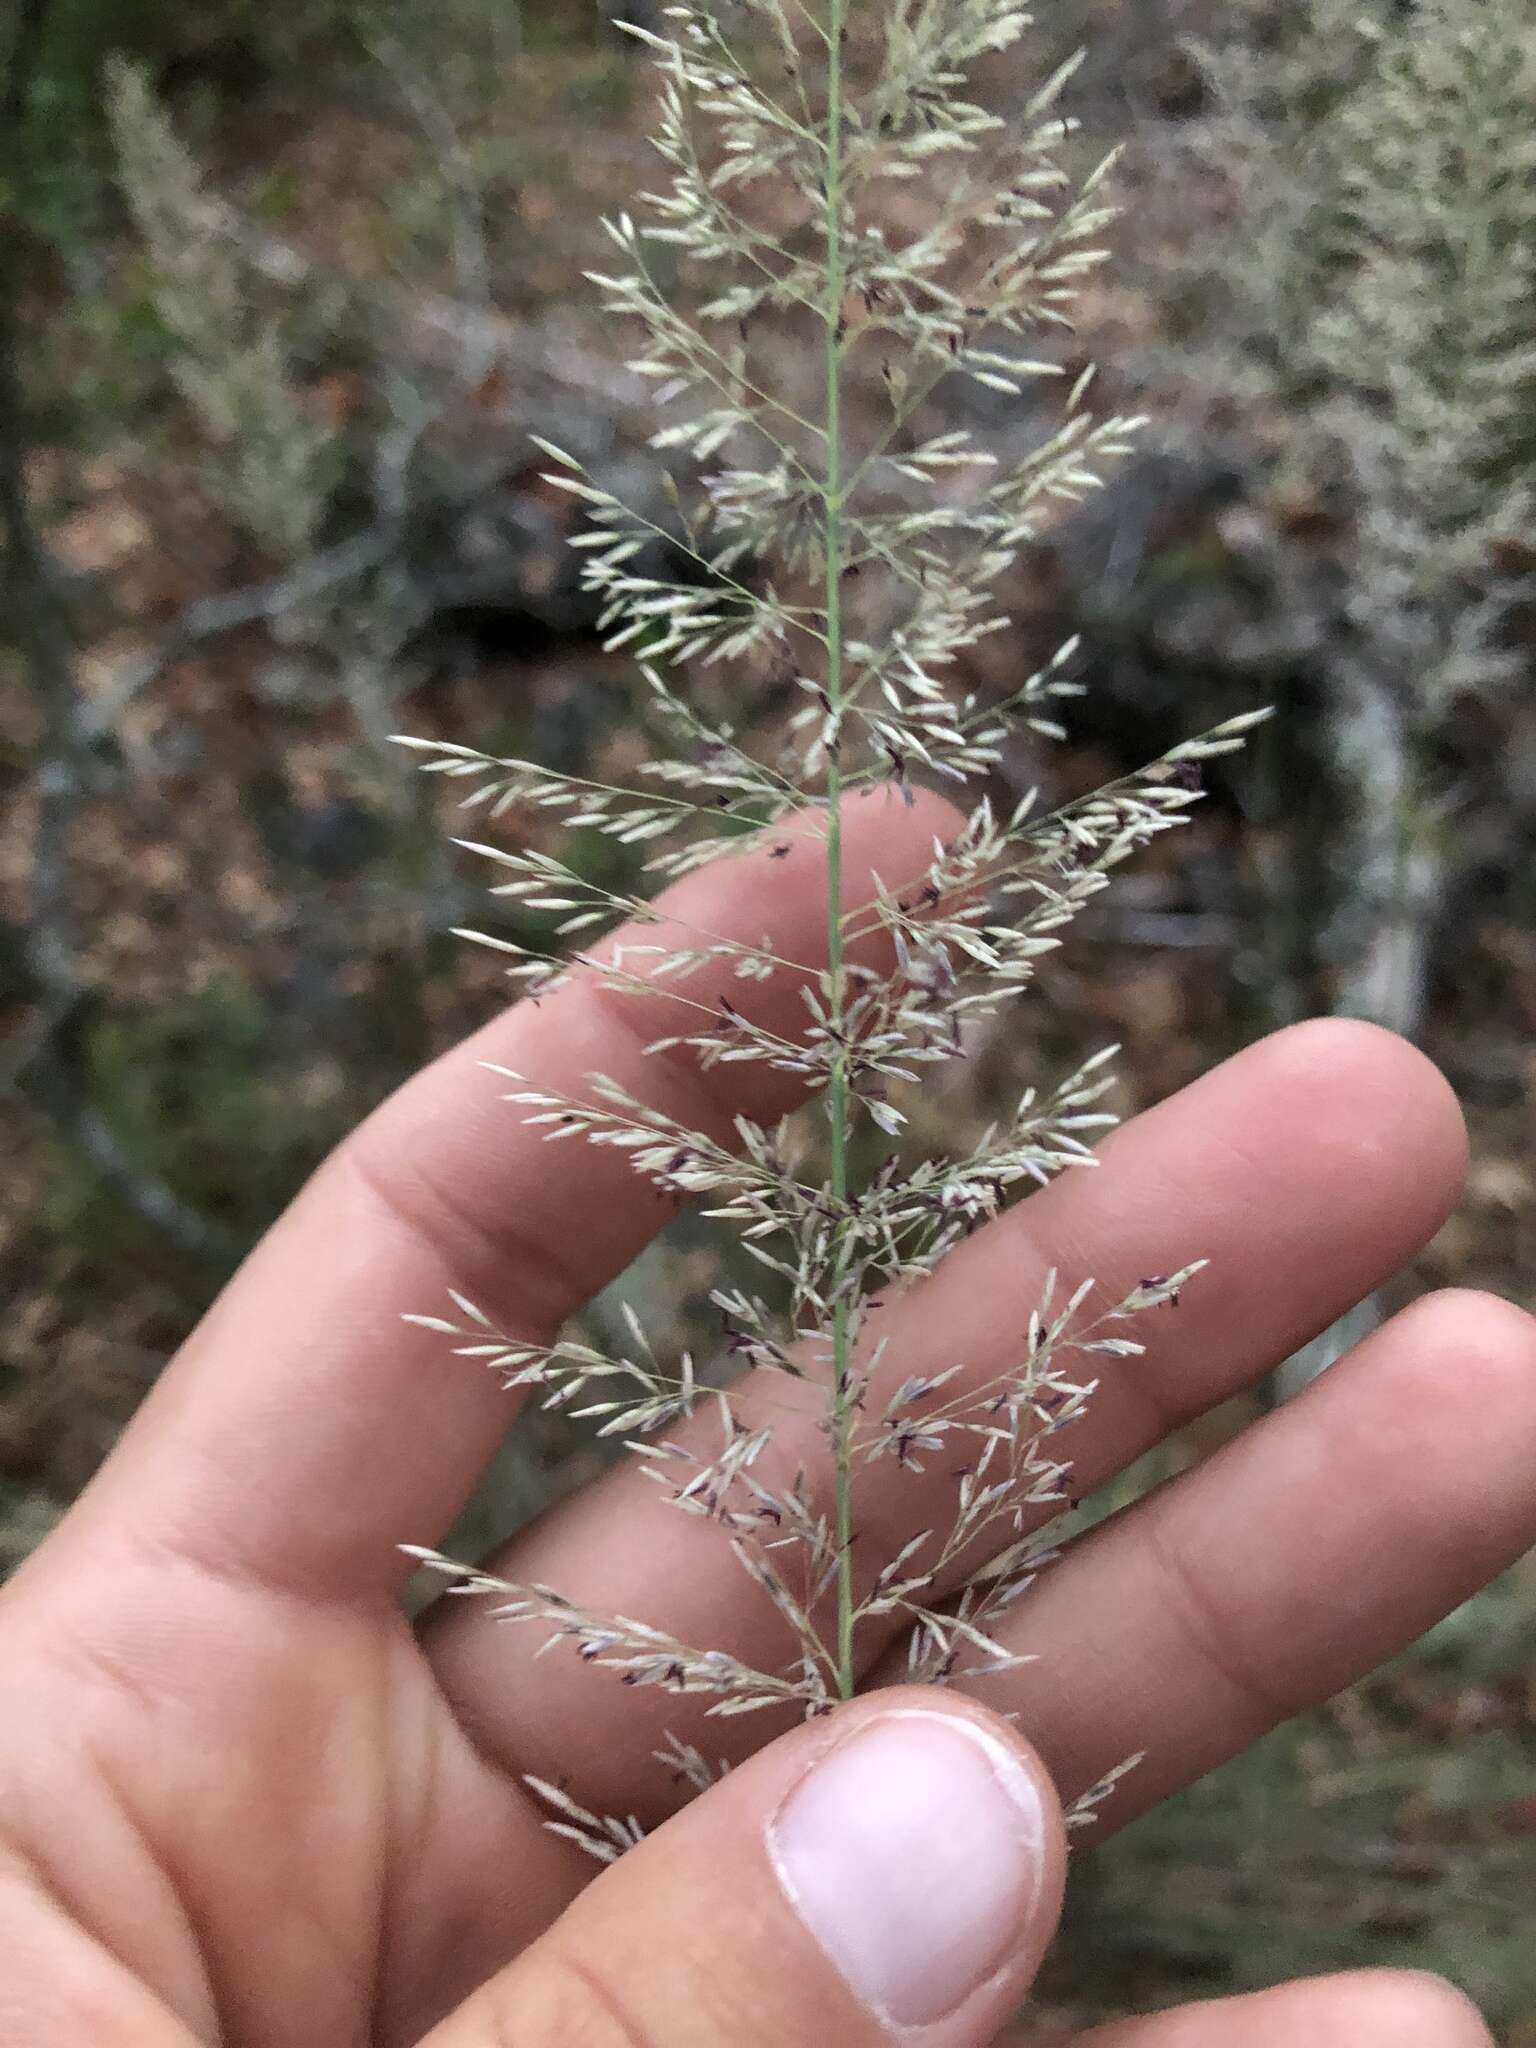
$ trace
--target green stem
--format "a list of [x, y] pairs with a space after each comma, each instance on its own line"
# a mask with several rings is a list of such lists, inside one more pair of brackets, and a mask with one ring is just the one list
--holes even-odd
[[[834, 732], [827, 775], [828, 821], [827, 939], [831, 1020], [834, 1031], [841, 1032], [846, 1006], [842, 856], [840, 731], [845, 686], [842, 606], [845, 490], [842, 439], [843, 306], [846, 276], [843, 211], [844, 135], [843, 65], [846, 0], [828, 0], [829, 75], [826, 166], [826, 385], [825, 418], [826, 478], [823, 496], [826, 566], [826, 686]], [[850, 1321], [847, 1301], [840, 1292], [833, 1313], [833, 1360], [835, 1511], [837, 1553], [837, 1684], [842, 1697], [851, 1697], [854, 1689], [854, 1593], [852, 1571], [852, 1504], [850, 1370]], [[846, 1202], [849, 1186], [848, 1146], [851, 1104], [846, 1050], [834, 1062], [827, 1109], [831, 1128], [831, 1192], [839, 1206]], [[834, 1271], [835, 1287], [843, 1276]]]

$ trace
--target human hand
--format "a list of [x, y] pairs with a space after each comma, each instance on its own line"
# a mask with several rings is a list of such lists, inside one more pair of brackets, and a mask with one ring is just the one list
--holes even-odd
[[[642, 1050], [667, 1024], [667, 997], [619, 999], [580, 981], [500, 1018], [385, 1104], [319, 1173], [187, 1344], [82, 1502], [1, 1596], [0, 2043], [24, 2048], [495, 2044], [886, 2043], [965, 2048], [990, 2039], [1024, 1991], [1053, 1924], [1063, 1855], [1051, 1781], [1070, 1799], [1132, 1751], [1149, 1753], [1104, 1812], [1111, 1827], [1375, 1665], [1520, 1554], [1536, 1536], [1536, 1335], [1529, 1319], [1491, 1298], [1443, 1295], [1407, 1310], [1299, 1399], [1184, 1478], [1071, 1547], [1011, 1624], [1038, 1661], [977, 1696], [874, 1692], [902, 1670], [898, 1641], [873, 1656], [867, 1699], [744, 1760], [757, 1720], [706, 1724], [708, 1747], [741, 1744], [742, 1767], [593, 1885], [584, 1856], [549, 1833], [523, 1774], [559, 1781], [588, 1808], [661, 1820], [653, 1753], [666, 1733], [701, 1739], [692, 1701], [626, 1690], [451, 1601], [414, 1631], [400, 1612], [400, 1539], [440, 1539], [509, 1422], [509, 1395], [402, 1320], [457, 1287], [543, 1341], [665, 1221], [664, 1205], [615, 1152], [542, 1144], [489, 1094], [484, 1059], [568, 1090], [599, 1069], [688, 1123], [730, 1134], [732, 1113], [777, 1116], [789, 1097], [760, 1067], [695, 1068]], [[1386, 1278], [1436, 1229], [1458, 1192], [1465, 1140], [1447, 1088], [1411, 1049], [1361, 1025], [1302, 1026], [1244, 1054], [1109, 1141], [1103, 1173], [1070, 1175], [970, 1240], [892, 1317], [891, 1370], [962, 1357], [979, 1374], [1006, 1363], [1046, 1268], [1097, 1276], [1111, 1291], [1202, 1254], [1213, 1266], [1073, 1429], [1080, 1483], [1097, 1485], [1184, 1421], [1248, 1384]], [[496, 1568], [771, 1665], [783, 1646], [710, 1532], [623, 1469], [521, 1535]], [[1356, 1977], [1097, 2034], [1101, 2048], [1277, 2048], [1319, 2038], [1466, 2047], [1487, 2037], [1455, 1995], [1415, 1979]], [[824, 897], [811, 839], [778, 862], [752, 851], [679, 886], [675, 914], [815, 960]], [[935, 813], [872, 800], [849, 807], [849, 891], [923, 856]], [[924, 1526], [927, 1479], [886, 1467], [888, 1537]], [[782, 1456], [816, 1455], [814, 1426], [784, 1416]], [[793, 1015], [794, 995], [775, 982], [753, 992], [764, 1018]], [[1048, 1779], [991, 1710], [1016, 1711]]]

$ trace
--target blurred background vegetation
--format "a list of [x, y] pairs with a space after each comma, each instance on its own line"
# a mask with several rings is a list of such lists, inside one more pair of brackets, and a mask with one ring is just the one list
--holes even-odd
[[[599, 0], [310, 0], [301, 17], [244, 0], [12, 0], [0, 16], [0, 922], [0, 1551], [14, 1564], [66, 1506], [225, 1275], [323, 1152], [381, 1095], [500, 999], [493, 968], [443, 940], [474, 899], [445, 849], [439, 796], [385, 742], [401, 726], [577, 766], [632, 755], [641, 717], [627, 665], [601, 654], [565, 548], [568, 507], [539, 482], [530, 425], [578, 451], [609, 485], [660, 509], [641, 396], [579, 277], [602, 214], [649, 179], [647, 74]], [[974, 681], [1001, 690], [1073, 632], [1085, 635], [1071, 744], [1020, 771], [1070, 792], [1266, 697], [1285, 712], [1183, 836], [1112, 894], [946, 1113], [984, 1112], [988, 1090], [1112, 1036], [1126, 1043], [1124, 1108], [1150, 1103], [1279, 1021], [1333, 1009], [1378, 1017], [1420, 1040], [1467, 1105], [1476, 1162], [1462, 1209], [1367, 1322], [1423, 1286], [1470, 1282], [1536, 1307], [1536, 726], [1530, 478], [1536, 427], [1536, 4], [1515, 0], [1047, 0], [1029, 66], [1087, 48], [1074, 96], [1085, 159], [1124, 139], [1119, 247], [1063, 356], [1100, 359], [1113, 401], [1153, 415], [1143, 453], [1054, 533], [1009, 591], [1016, 631], [981, 644]], [[1516, 2044], [1536, 2045], [1536, 1576], [1528, 1564], [1397, 1665], [1078, 1863], [1070, 1930], [1047, 1984], [1050, 2009], [1078, 2018], [1339, 1965], [1402, 1961], [1448, 1970]], [[537, 1426], [508, 1447], [470, 1526], [502, 1529], [590, 1467], [594, 1453], [562, 1428]], [[1237, 1403], [1131, 1476], [1118, 1500], [1202, 1458], [1253, 1412]], [[690, 1232], [631, 1278], [652, 1310], [685, 1298], [703, 1253]], [[1030, 88], [1017, 65], [992, 80], [1001, 106]]]

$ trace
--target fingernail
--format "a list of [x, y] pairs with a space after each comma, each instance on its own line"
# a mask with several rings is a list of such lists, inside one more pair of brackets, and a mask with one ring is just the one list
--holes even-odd
[[954, 2012], [1008, 1962], [1040, 1889], [1046, 1826], [1034, 1781], [1006, 1745], [963, 1717], [918, 1709], [884, 1715], [833, 1746], [791, 1792], [770, 1827], [770, 1850], [782, 1884], [802, 1920], [859, 1999], [886, 2023], [900, 2029], [930, 2026]]

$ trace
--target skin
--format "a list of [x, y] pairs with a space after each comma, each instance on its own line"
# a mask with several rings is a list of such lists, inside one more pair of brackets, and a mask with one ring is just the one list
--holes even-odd
[[[522, 1773], [557, 1777], [595, 1809], [660, 1818], [652, 1736], [702, 1733], [684, 1701], [625, 1690], [456, 1601], [414, 1631], [400, 1613], [401, 1541], [437, 1542], [513, 1417], [512, 1396], [399, 1318], [460, 1289], [515, 1331], [540, 1339], [630, 1260], [669, 1212], [613, 1151], [543, 1143], [495, 1100], [487, 1059], [558, 1092], [599, 1069], [686, 1122], [729, 1136], [733, 1114], [772, 1117], [792, 1102], [782, 1076], [643, 1053], [677, 1018], [667, 995], [618, 998], [581, 979], [539, 1005], [511, 1010], [388, 1101], [316, 1176], [195, 1333], [79, 1505], [0, 1597], [0, 2040], [34, 2047], [225, 2048], [488, 2048], [515, 2040], [628, 2044], [885, 2042], [776, 1889], [764, 1846], [766, 1819], [842, 1718], [783, 1734], [758, 1720], [707, 1724], [707, 1744], [769, 1745], [594, 1885], [590, 1862], [548, 1833]], [[1296, 1403], [1068, 1552], [1012, 1624], [1038, 1661], [968, 1706], [1035, 1771], [1069, 1798], [1133, 1750], [1149, 1752], [1105, 1817], [1113, 1827], [1410, 1641], [1536, 1541], [1536, 1324], [1499, 1300], [1442, 1294], [1402, 1314]], [[1403, 1265], [1450, 1211], [1466, 1164], [1460, 1114], [1442, 1079], [1409, 1047], [1359, 1024], [1308, 1024], [1252, 1049], [1116, 1136], [1098, 1173], [1073, 1174], [975, 1237], [917, 1296], [889, 1305], [893, 1373], [925, 1360], [1004, 1363], [1047, 1267], [1120, 1288], [1205, 1254], [1213, 1268], [1149, 1328], [1150, 1355], [1110, 1374], [1070, 1447], [1085, 1481], [1105, 1478], [1172, 1428], [1244, 1387]], [[522, 1535], [497, 1567], [753, 1657], [784, 1648], [718, 1540], [624, 1470]], [[1468, 2048], [1489, 2038], [1458, 1995], [1428, 1979], [1342, 1978], [1095, 2032], [1093, 2048], [1282, 2048], [1318, 2039]], [[667, 901], [684, 924], [772, 939], [784, 957], [815, 962], [823, 900], [820, 843], [808, 828], [785, 859], [757, 850], [690, 878]], [[874, 799], [847, 809], [848, 897], [920, 868], [942, 810]], [[1040, 1897], [1004, 1975], [925, 2048], [991, 2042], [1023, 1994], [1054, 1923], [1062, 1851], [1053, 1821]], [[882, 1542], [924, 1526], [925, 1483], [888, 1465], [890, 1489], [866, 1505]], [[870, 1644], [867, 1694], [846, 1715], [889, 1712], [901, 1643]], [[795, 990], [730, 984], [733, 999], [793, 1029]], [[778, 1412], [785, 1447], [818, 1448], [803, 1414]], [[988, 1710], [1017, 1712], [1030, 1753]]]

